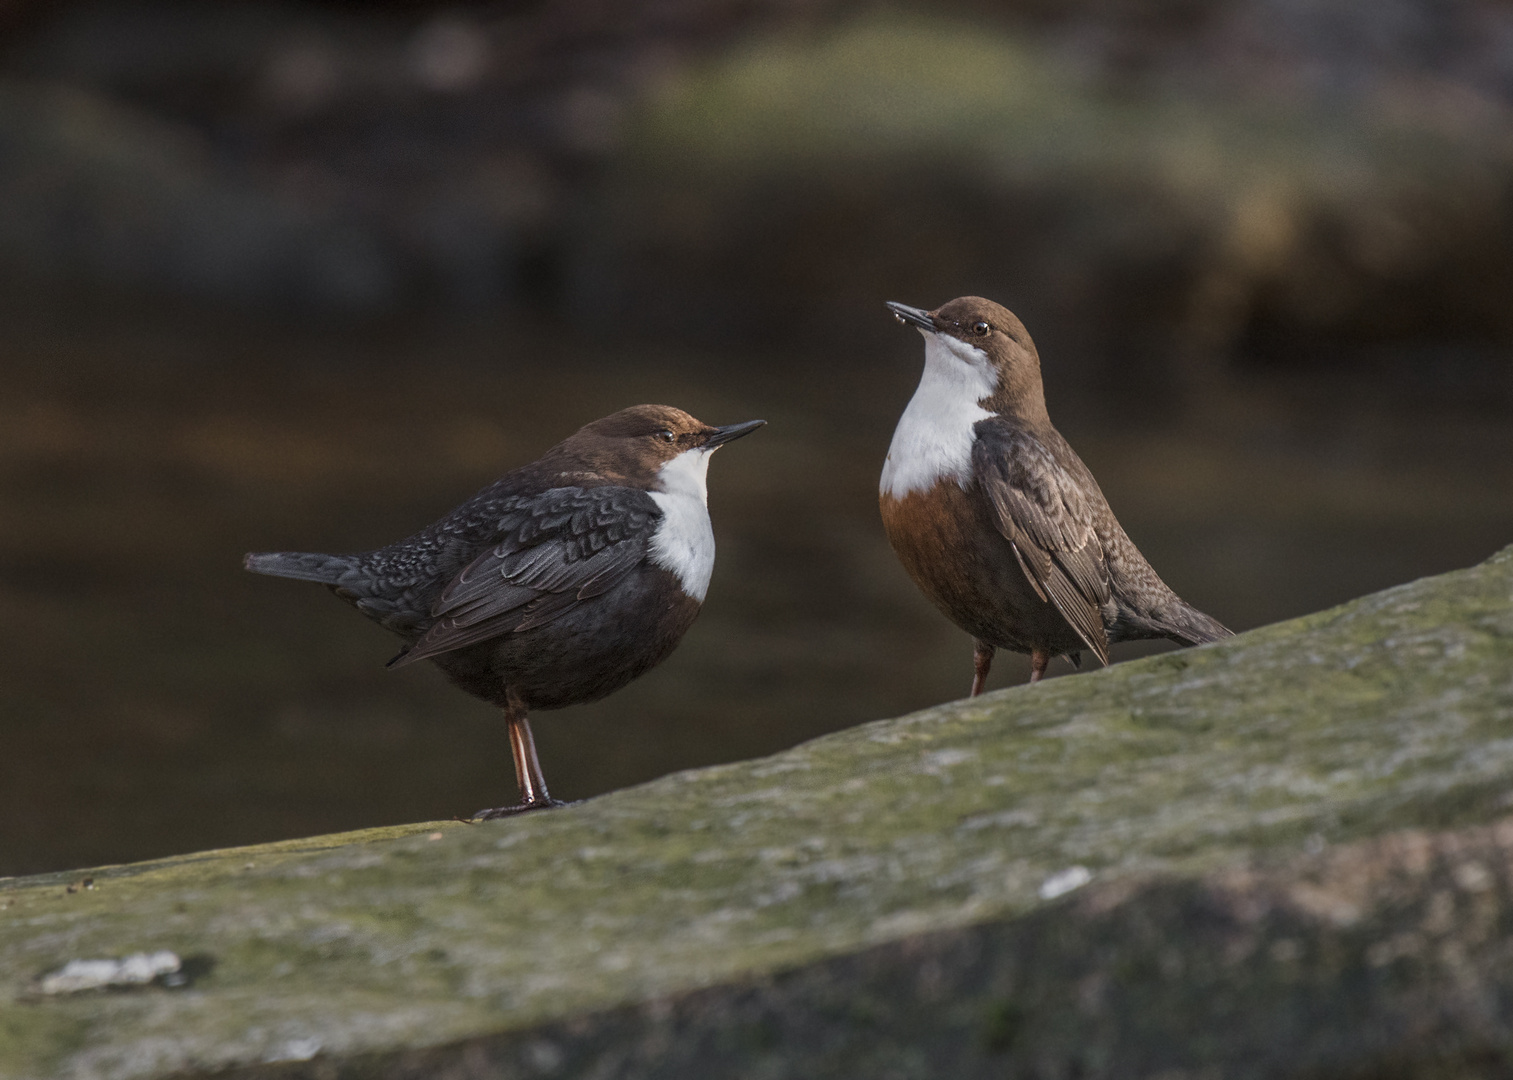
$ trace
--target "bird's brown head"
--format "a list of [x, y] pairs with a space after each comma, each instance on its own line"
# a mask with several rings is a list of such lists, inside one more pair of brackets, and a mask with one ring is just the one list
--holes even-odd
[[586, 425], [547, 454], [542, 463], [551, 465], [565, 483], [594, 482], [629, 483], [657, 490], [684, 472], [697, 473], [700, 487], [709, 454], [725, 443], [741, 437], [766, 423], [762, 419], [718, 427], [705, 424], [680, 409], [659, 405], [642, 405], [627, 408]]
[[[1024, 326], [1012, 312], [991, 300], [973, 296], [959, 297], [929, 311], [894, 302], [886, 305], [900, 323], [918, 328], [927, 342], [927, 362], [958, 362], [987, 376], [992, 388], [982, 404], [995, 413], [1011, 413], [1033, 420], [1046, 415], [1038, 351]], [[938, 348], [938, 360], [932, 360], [931, 343]]]

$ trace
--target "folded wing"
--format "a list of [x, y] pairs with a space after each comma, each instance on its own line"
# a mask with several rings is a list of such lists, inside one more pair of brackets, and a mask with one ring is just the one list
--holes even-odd
[[997, 417], [977, 424], [973, 455], [974, 473], [995, 511], [998, 528], [1009, 541], [1024, 573], [1042, 599], [1051, 603], [1104, 665], [1109, 662], [1107, 637], [1100, 610], [1110, 598], [1110, 584], [1102, 545], [1093, 526], [1093, 508], [1085, 491], [1032, 434]]
[[661, 513], [647, 492], [625, 487], [555, 488], [516, 505], [500, 525], [505, 535], [466, 566], [448, 585], [431, 607], [432, 624], [420, 638], [390, 664], [396, 667], [506, 634], [524, 631], [558, 619], [582, 602], [607, 591], [643, 562]]

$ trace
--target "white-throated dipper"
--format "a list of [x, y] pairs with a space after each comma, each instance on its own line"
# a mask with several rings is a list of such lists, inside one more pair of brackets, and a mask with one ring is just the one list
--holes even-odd
[[712, 573], [715, 546], [707, 505], [706, 474], [711, 452], [765, 424], [760, 420], [712, 428], [677, 408], [643, 404], [590, 423], [533, 462], [506, 475], [424, 530], [389, 547], [359, 554], [269, 553], [246, 555], [245, 569], [268, 575], [320, 582], [408, 642], [390, 667], [430, 658], [458, 687], [504, 709], [521, 802], [473, 815], [482, 820], [556, 805], [544, 782], [527, 717], [532, 709], [552, 709], [602, 698], [649, 670], [670, 654], [700, 611]]
[[1223, 625], [1180, 599], [1160, 578], [1121, 528], [1090, 471], [1052, 424], [1046, 410], [1038, 352], [1019, 319], [1000, 305], [978, 297], [961, 297], [930, 312], [891, 301], [886, 305], [900, 322], [917, 328], [925, 339], [925, 366], [920, 382], [897, 425], [880, 478], [880, 509], [889, 541], [915, 583], [953, 621], [975, 638], [973, 696], [980, 693], [998, 647], [1031, 655], [1031, 683], [1040, 680], [1052, 656], [1065, 655], [1077, 666], [1085, 649], [1107, 665], [1109, 643], [1163, 637], [1189, 647], [1232, 635]]

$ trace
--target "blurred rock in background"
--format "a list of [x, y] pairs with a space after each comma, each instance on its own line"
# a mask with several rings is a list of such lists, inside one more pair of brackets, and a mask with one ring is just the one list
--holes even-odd
[[1513, 341], [1513, 8], [1490, 1], [1239, 0], [925, 5], [789, 0], [297, 5], [245, 2], [12, 4], [0, 91], [0, 259], [14, 296], [94, 288], [314, 313], [527, 309], [594, 327], [714, 341], [846, 337], [881, 295], [930, 305], [964, 291], [987, 292], [1016, 306], [1042, 339], [1121, 392], [1202, 382], [1221, 356], [1340, 361], [1362, 346], [1425, 341], [1474, 349]]
[[89, 3], [32, 5], [9, 26], [3, 118], [8, 224], [0, 255], [13, 272], [70, 287], [86, 284], [318, 311], [374, 311], [401, 306], [477, 307], [556, 297], [542, 274], [559, 256], [569, 203], [582, 197], [596, 167], [622, 150], [628, 114], [657, 80], [757, 21], [791, 25], [806, 9], [780, 3], [399, 5], [243, 3]]

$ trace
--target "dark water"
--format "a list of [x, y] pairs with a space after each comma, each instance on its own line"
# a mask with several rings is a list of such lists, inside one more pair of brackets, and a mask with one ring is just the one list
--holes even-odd
[[[589, 419], [642, 400], [676, 404], [715, 424], [763, 416], [771, 427], [721, 452], [711, 467], [711, 504], [720, 555], [704, 613], [671, 661], [606, 702], [536, 717], [538, 742], [554, 795], [581, 798], [686, 767], [768, 753], [830, 730], [959, 697], [970, 682], [970, 642], [922, 600], [890, 555], [876, 516], [875, 478], [894, 421], [917, 377], [918, 341], [902, 333], [885, 348], [748, 356], [555, 339], [544, 329], [334, 333], [172, 323], [143, 329], [60, 325], [9, 337], [0, 407], [0, 615], [8, 632], [0, 660], [0, 874], [48, 870], [392, 822], [463, 815], [513, 797], [513, 780], [501, 723], [426, 666], [386, 672], [394, 640], [318, 587], [245, 575], [238, 563], [248, 549], [368, 549], [406, 534]], [[1135, 424], [1082, 387], [1060, 385], [1048, 358], [1052, 413], [1095, 471], [1131, 535], [1178, 592], [1238, 630], [1310, 611], [1425, 574], [1468, 565], [1513, 540], [1513, 415], [1494, 394], [1402, 392], [1357, 375], [1240, 374], [1172, 422]], [[1026, 662], [1002, 655], [993, 685], [1022, 681]], [[1116, 660], [1156, 649], [1122, 646]]]

